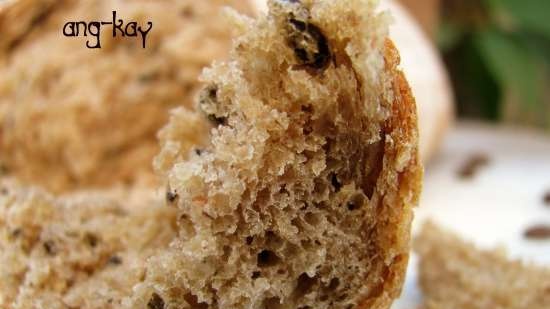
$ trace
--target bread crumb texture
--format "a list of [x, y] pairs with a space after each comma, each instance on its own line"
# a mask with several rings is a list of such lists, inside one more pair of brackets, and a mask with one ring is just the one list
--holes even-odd
[[175, 210], [163, 206], [153, 192], [140, 191], [132, 192], [113, 191], [109, 192], [82, 192], [56, 198], [40, 189], [21, 187], [10, 182], [4, 181], [0, 185], [0, 308], [13, 309], [30, 309], [37, 308], [60, 309], [78, 308], [83, 309], [111, 309], [120, 308], [122, 298], [130, 295], [132, 286], [141, 281], [144, 275], [145, 260], [157, 250], [167, 246], [176, 233]]
[[377, 13], [374, 1], [280, 1], [269, 1], [269, 15], [254, 20], [229, 11], [239, 37], [235, 39], [229, 61], [215, 63], [201, 75], [206, 86], [197, 100], [202, 114], [211, 123], [210, 142], [199, 149], [180, 151], [182, 122], [195, 117], [192, 112], [178, 110], [163, 132], [162, 150], [156, 161], [157, 169], [167, 176], [167, 200], [177, 211], [179, 234], [168, 249], [148, 259], [144, 281], [134, 287], [134, 295], [125, 301], [127, 308], [269, 308], [387, 308], [400, 292], [408, 259], [412, 208], [417, 202], [422, 171], [417, 156], [417, 128], [415, 104], [406, 81], [398, 68], [398, 53], [388, 39], [388, 15]]
[[[150, 161], [158, 152], [157, 132], [168, 120], [168, 110], [177, 106], [192, 107], [192, 99], [199, 87], [197, 80], [201, 70], [214, 59], [225, 58], [230, 45], [230, 29], [221, 17], [221, 8], [227, 4], [245, 12], [249, 11], [247, 2], [235, 0], [210, 0], [206, 1], [178, 0], [149, 1], [145, 0], [124, 1], [112, 0], [83, 1], [75, 0], [17, 0], [0, 3], [0, 167], [28, 184], [40, 185], [52, 191], [63, 192], [84, 188], [97, 187], [106, 188], [118, 183], [147, 185], [156, 184]], [[69, 21], [112, 21], [113, 9], [125, 25], [133, 20], [144, 27], [149, 20], [154, 25], [147, 38], [147, 46], [143, 50], [139, 39], [119, 36], [114, 39], [110, 27], [101, 31], [101, 49], [88, 49], [85, 44], [88, 39], [93, 46], [96, 40], [92, 36], [84, 37], [82, 27], [79, 38], [62, 36], [63, 25]], [[204, 125], [194, 127], [196, 133], [204, 130]]]
[[485, 309], [489, 308], [502, 309], [518, 309], [522, 308], [543, 309], [550, 308], [550, 269], [536, 266], [508, 259], [502, 250], [488, 251], [481, 251], [471, 244], [467, 243], [450, 233], [431, 223], [426, 223], [415, 242], [415, 250], [420, 256], [420, 283], [425, 299], [424, 309]]

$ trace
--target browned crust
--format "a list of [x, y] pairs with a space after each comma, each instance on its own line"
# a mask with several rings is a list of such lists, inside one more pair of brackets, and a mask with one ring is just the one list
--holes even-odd
[[[390, 192], [381, 202], [385, 220], [378, 225], [378, 243], [385, 258], [391, 258], [391, 262], [387, 263], [382, 285], [374, 291], [358, 306], [360, 309], [389, 308], [395, 298], [400, 295], [404, 281], [409, 258], [410, 244], [410, 232], [413, 215], [412, 208], [417, 205], [421, 188], [423, 169], [420, 162], [418, 151], [418, 131], [416, 103], [404, 74], [398, 68], [400, 61], [399, 54], [392, 41], [388, 39], [385, 43], [385, 55], [386, 71], [391, 75], [393, 80], [394, 100], [391, 115], [385, 125], [385, 133], [391, 137], [391, 141], [386, 143], [385, 147], [384, 170], [382, 177], [382, 183], [388, 185], [387, 192]], [[402, 169], [398, 168], [402, 159], [401, 156], [406, 153], [410, 153], [410, 158]], [[391, 196], [391, 192], [395, 191], [396, 196]]]

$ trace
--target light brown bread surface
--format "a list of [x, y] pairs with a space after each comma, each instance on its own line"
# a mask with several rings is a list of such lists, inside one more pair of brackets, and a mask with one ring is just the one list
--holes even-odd
[[233, 28], [240, 32], [228, 61], [216, 63], [204, 73], [202, 79], [207, 85], [200, 96], [199, 107], [213, 125], [209, 143], [193, 151], [188, 160], [180, 160], [178, 146], [180, 133], [176, 132], [175, 144], [169, 136], [173, 129], [182, 128], [192, 113], [176, 115], [164, 132], [163, 150], [156, 161], [158, 169], [166, 174], [169, 204], [178, 210], [179, 236], [165, 252], [160, 252], [148, 260], [145, 280], [134, 288], [135, 294], [126, 302], [127, 308], [290, 308], [388, 308], [400, 292], [408, 259], [412, 209], [418, 198], [421, 174], [417, 152], [416, 108], [407, 83], [398, 68], [398, 53], [387, 39], [388, 16], [376, 14], [373, 1], [269, 1], [270, 13], [255, 20], [235, 15]]
[[462, 240], [432, 223], [427, 223], [415, 242], [415, 249], [420, 257], [420, 284], [424, 293], [426, 309], [518, 309], [522, 308], [539, 309], [550, 308], [550, 270], [516, 261], [510, 260], [502, 251], [483, 251], [478, 249], [473, 245]]
[[149, 191], [120, 192], [84, 192], [56, 198], [36, 188], [26, 188], [4, 182], [0, 186], [0, 309], [120, 309], [122, 299], [130, 294], [133, 285], [143, 280], [145, 259], [167, 245], [176, 234], [175, 211], [166, 207]]
[[[191, 101], [198, 87], [197, 77], [202, 69], [214, 59], [224, 58], [229, 50], [230, 29], [220, 16], [220, 9], [225, 5], [231, 5], [247, 12], [248, 2], [235, 0], [162, 0], [158, 1], [138, 0], [133, 1], [103, 0], [90, 1], [78, 0], [14, 0], [0, 3], [0, 160], [1, 170], [19, 178], [27, 184], [40, 185], [56, 192], [64, 192], [81, 188], [100, 187], [104, 188], [117, 184], [154, 184], [151, 161], [158, 151], [156, 132], [168, 121], [168, 111], [175, 106], [192, 106]], [[96, 39], [89, 35], [84, 38], [81, 27], [79, 38], [63, 36], [63, 25], [69, 21], [112, 21], [113, 9], [125, 25], [134, 20], [144, 27], [149, 20], [154, 24], [147, 37], [145, 50], [141, 47], [141, 38], [120, 37], [112, 38], [112, 28], [104, 27], [101, 33], [101, 49], [88, 49], [85, 45], [87, 40], [94, 44]]]

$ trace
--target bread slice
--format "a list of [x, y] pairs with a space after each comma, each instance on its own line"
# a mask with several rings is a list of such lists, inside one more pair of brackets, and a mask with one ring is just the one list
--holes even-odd
[[457, 309], [461, 308], [476, 309], [496, 308], [505, 309], [518, 309], [522, 308], [541, 309], [550, 308], [550, 269], [526, 264], [519, 261], [509, 260], [502, 251], [482, 251], [447, 231], [431, 223], [426, 223], [415, 242], [415, 249], [420, 257], [420, 284], [424, 293], [426, 309]]
[[[77, 0], [13, 0], [0, 2], [0, 167], [27, 184], [39, 185], [57, 193], [87, 188], [106, 188], [119, 184], [142, 184], [156, 186], [156, 178], [151, 167], [151, 160], [158, 152], [157, 131], [168, 122], [168, 111], [177, 106], [192, 107], [192, 98], [200, 87], [197, 79], [202, 69], [213, 60], [226, 57], [230, 46], [230, 29], [220, 19], [221, 7], [229, 5], [248, 12], [248, 2], [239, 0], [166, 0], [160, 1], [138, 0], [130, 1], [108, 0], [85, 1]], [[141, 41], [134, 37], [113, 37], [108, 25], [103, 26], [101, 34], [101, 49], [86, 49], [86, 40], [95, 45], [95, 38], [89, 35], [84, 38], [81, 28], [80, 37], [64, 37], [62, 31], [65, 23], [71, 21], [112, 21], [112, 10], [117, 11], [117, 19], [124, 20], [124, 26], [133, 21], [144, 27], [149, 20], [154, 24], [147, 37], [146, 49], [142, 48]], [[203, 124], [194, 129], [198, 131], [205, 129]]]
[[235, 28], [240, 32], [228, 61], [215, 64], [204, 72], [202, 80], [207, 84], [199, 99], [200, 108], [213, 124], [210, 141], [205, 147], [195, 150], [188, 160], [173, 159], [178, 144], [165, 139], [170, 157], [159, 162], [176, 162], [166, 173], [170, 204], [178, 209], [179, 236], [165, 252], [161, 252], [148, 260], [145, 281], [134, 288], [135, 293], [127, 304], [128, 308], [388, 308], [401, 289], [409, 254], [409, 243], [412, 208], [417, 201], [422, 171], [417, 154], [418, 139], [415, 103], [403, 74], [397, 68], [399, 61], [398, 53], [388, 39], [388, 16], [377, 13], [374, 1], [347, 0], [333, 1], [279, 1], [269, 1], [269, 15], [254, 20], [232, 13]]
[[133, 285], [141, 281], [144, 274], [144, 265], [147, 258], [161, 248], [165, 248], [176, 233], [175, 211], [163, 206], [152, 191], [121, 192], [117, 190], [110, 192], [82, 192], [61, 197], [54, 197], [40, 189], [23, 187], [3, 181], [0, 187], [0, 309], [33, 309], [37, 308], [58, 309], [120, 309], [122, 299], [130, 295]]

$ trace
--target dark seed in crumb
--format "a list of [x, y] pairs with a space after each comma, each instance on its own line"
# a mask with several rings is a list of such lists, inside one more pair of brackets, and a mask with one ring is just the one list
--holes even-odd
[[17, 228], [13, 230], [12, 229], [11, 236], [14, 238], [16, 238], [22, 235], [22, 230], [21, 228]]
[[217, 103], [217, 99], [218, 87], [217, 85], [208, 85], [210, 86], [206, 87], [202, 95], [202, 99], [208, 101], [208, 103]]
[[199, 105], [202, 111], [206, 114], [208, 119], [212, 122], [218, 125], [226, 125], [227, 121], [227, 118], [222, 116], [218, 116], [214, 114], [207, 111], [211, 109], [215, 106], [219, 104], [218, 97], [218, 86], [214, 84], [203, 89], [199, 96]]
[[337, 176], [335, 173], [331, 173], [331, 183], [333, 187], [335, 190], [335, 192], [339, 192], [342, 186], [340, 182], [338, 181]]
[[145, 73], [139, 76], [138, 78], [139, 82], [143, 83], [147, 83], [158, 79], [160, 76], [161, 75], [157, 72], [151, 72], [149, 73]]
[[46, 253], [51, 256], [55, 255], [57, 252], [55, 245], [55, 244], [52, 240], [48, 240], [43, 243], [43, 246]]
[[214, 115], [208, 115], [208, 119], [213, 123], [219, 126], [222, 125], [226, 125], [227, 123], [227, 118], [225, 117], [217, 117]]
[[203, 151], [202, 149], [196, 148], [195, 149], [195, 153], [199, 156], [201, 156]]
[[250, 236], [246, 237], [246, 243], [247, 245], [251, 245], [253, 242], [254, 238], [253, 236]]
[[536, 225], [529, 228], [525, 231], [524, 236], [529, 239], [538, 240], [549, 240], [550, 238], [550, 225]]
[[181, 16], [185, 17], [186, 18], [190, 18], [194, 16], [194, 12], [192, 8], [188, 6], [185, 6], [181, 11]]
[[462, 179], [470, 179], [476, 176], [480, 169], [480, 168], [484, 167], [488, 165], [490, 160], [488, 156], [484, 154], [478, 154], [471, 156], [459, 170], [457, 175]]
[[86, 233], [84, 237], [85, 242], [91, 247], [93, 248], [96, 247], [99, 241], [98, 237], [95, 234], [91, 233]]
[[166, 201], [169, 203], [173, 203], [177, 200], [178, 196], [178, 194], [169, 190], [169, 191], [166, 192]]
[[298, 20], [293, 16], [291, 15], [288, 20], [288, 32], [289, 32], [287, 41], [289, 46], [294, 50], [294, 53], [300, 65], [309, 68], [317, 70], [324, 70], [330, 62], [331, 58], [331, 52], [326, 38], [319, 27], [307, 21]]
[[109, 258], [108, 263], [112, 265], [118, 265], [122, 264], [122, 260], [119, 256], [115, 255], [114, 255]]
[[157, 293], [153, 293], [148, 303], [147, 304], [148, 309], [164, 309], [164, 305], [165, 305], [164, 301]]

